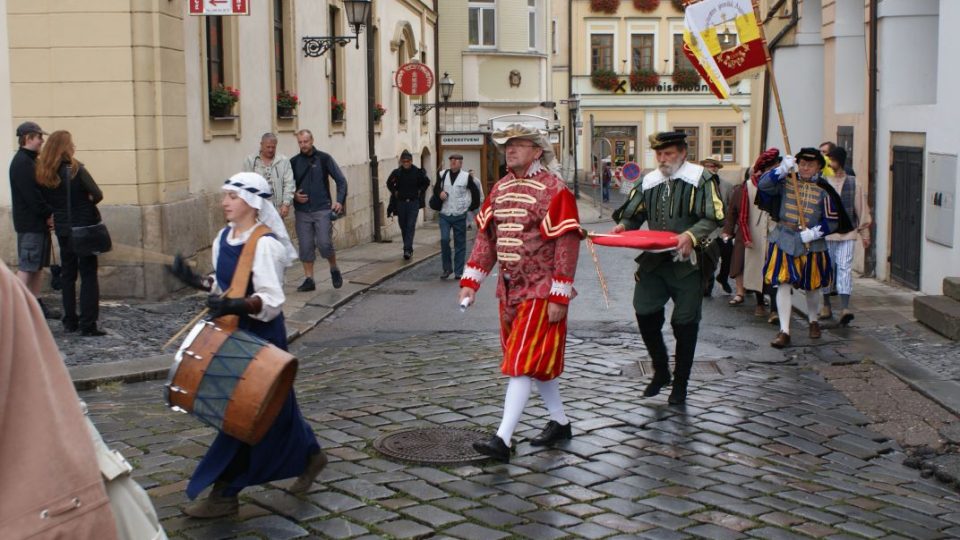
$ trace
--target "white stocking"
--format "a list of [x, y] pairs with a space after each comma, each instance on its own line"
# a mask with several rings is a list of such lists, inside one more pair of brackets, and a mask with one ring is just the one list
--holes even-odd
[[792, 301], [791, 296], [793, 287], [788, 284], [781, 284], [777, 290], [777, 309], [779, 317], [781, 331], [789, 335], [790, 331], [790, 320], [792, 312]]
[[504, 411], [501, 423], [497, 433], [507, 446], [511, 447], [511, 439], [531, 393], [532, 385], [532, 379], [526, 376], [510, 377], [507, 388], [504, 405]]
[[569, 423], [564, 411], [563, 403], [559, 391], [559, 380], [555, 378], [549, 381], [544, 381], [536, 380], [538, 390], [550, 414], [551, 419], [560, 424], [565, 425]]
[[821, 295], [819, 291], [814, 290], [805, 292], [806, 298], [808, 321], [811, 322], [817, 322], [820, 308], [820, 301]]

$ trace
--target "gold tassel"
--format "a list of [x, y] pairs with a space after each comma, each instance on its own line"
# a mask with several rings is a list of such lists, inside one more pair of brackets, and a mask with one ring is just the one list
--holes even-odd
[[598, 257], [593, 242], [589, 236], [585, 238], [595, 266], [607, 310], [610, 308], [608, 290], [606, 281], [601, 269]]

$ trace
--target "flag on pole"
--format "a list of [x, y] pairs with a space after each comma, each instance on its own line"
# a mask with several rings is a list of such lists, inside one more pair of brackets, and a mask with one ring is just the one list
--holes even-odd
[[[751, 75], [766, 66], [766, 55], [765, 46], [751, 0], [704, 0], [688, 5], [685, 12], [684, 51], [713, 92], [721, 99], [728, 99], [730, 92], [729, 85]], [[736, 33], [737, 45], [723, 50], [718, 36]]]

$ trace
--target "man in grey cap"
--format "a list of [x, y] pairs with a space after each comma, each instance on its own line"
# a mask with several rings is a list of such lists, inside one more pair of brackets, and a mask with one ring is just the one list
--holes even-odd
[[[478, 210], [481, 200], [481, 194], [476, 181], [470, 173], [462, 170], [463, 155], [455, 153], [449, 156], [449, 168], [440, 172], [433, 189], [434, 194], [442, 201], [439, 219], [441, 235], [441, 255], [443, 270], [440, 279], [447, 279], [453, 273], [456, 280], [461, 278], [464, 270], [466, 250], [466, 229], [468, 212]], [[450, 247], [451, 231], [454, 245], [453, 252]]]
[[[18, 277], [27, 287], [33, 295], [38, 297], [41, 288], [42, 276], [42, 268], [49, 266], [51, 245], [50, 230], [53, 224], [52, 209], [44, 200], [35, 177], [35, 163], [46, 134], [35, 122], [27, 121], [19, 125], [16, 131], [19, 147], [11, 162], [9, 170], [13, 223], [17, 235]], [[38, 298], [45, 317], [49, 319], [59, 318], [59, 314], [43, 305], [42, 301]]]

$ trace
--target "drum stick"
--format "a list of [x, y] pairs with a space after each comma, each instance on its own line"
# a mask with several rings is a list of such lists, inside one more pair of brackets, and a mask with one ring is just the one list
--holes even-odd
[[[141, 247], [117, 243], [114, 243], [111, 251], [105, 256], [114, 261], [131, 262], [142, 262], [169, 265], [174, 263], [174, 256], [158, 252], [145, 249]], [[189, 267], [196, 267], [197, 263], [193, 261], [185, 261]]]
[[178, 339], [179, 337], [187, 331], [187, 329], [192, 327], [203, 317], [209, 313], [210, 309], [205, 307], [200, 313], [184, 326], [162, 346], [162, 349], [165, 349]]
[[[210, 312], [210, 308], [204, 308], [201, 312], [185, 325], [160, 348], [165, 349], [178, 339], [183, 334], [190, 328], [192, 328], [199, 320]], [[221, 294], [220, 298], [224, 298], [228, 293], [230, 289], [229, 288]]]

